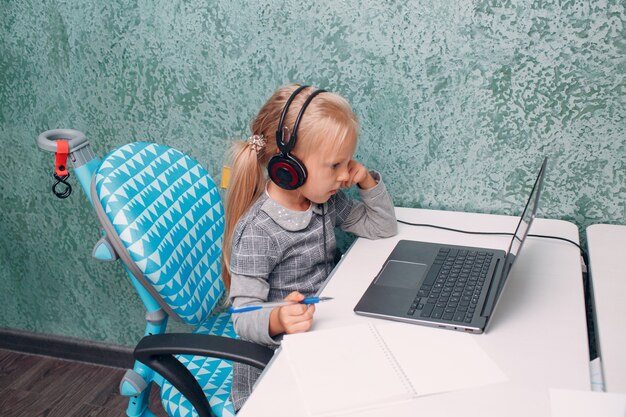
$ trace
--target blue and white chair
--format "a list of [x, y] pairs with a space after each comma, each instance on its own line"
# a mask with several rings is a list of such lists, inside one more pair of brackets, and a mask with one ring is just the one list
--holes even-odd
[[[130, 397], [127, 415], [131, 417], [150, 417], [155, 415], [148, 409], [148, 399], [152, 381], [159, 385], [163, 407], [171, 417], [213, 416], [226, 417], [235, 415], [229, 396], [232, 378], [232, 360], [239, 361], [263, 369], [274, 353], [269, 348], [239, 340], [234, 330], [230, 314], [218, 308], [225, 291], [221, 279], [221, 253], [224, 230], [224, 210], [216, 185], [203, 167], [189, 156], [167, 146], [145, 142], [126, 144], [112, 151], [100, 161], [94, 157], [88, 142], [82, 133], [71, 130], [55, 130], [42, 133], [38, 139], [39, 148], [57, 153], [61, 148], [69, 155], [78, 179], [93, 205], [104, 232], [93, 251], [93, 257], [105, 261], [121, 259], [131, 281], [147, 310], [145, 336], [135, 348], [135, 367], [127, 371], [120, 385], [121, 394]], [[165, 330], [170, 316], [194, 327], [194, 332], [187, 334], [167, 334]], [[61, 163], [57, 154], [57, 169]]]

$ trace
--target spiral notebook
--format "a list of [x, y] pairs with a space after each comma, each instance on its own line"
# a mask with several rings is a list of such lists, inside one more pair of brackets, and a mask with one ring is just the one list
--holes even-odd
[[440, 332], [419, 339], [419, 343], [409, 343], [414, 337], [407, 338], [407, 327], [402, 324], [388, 324], [382, 325], [360, 324], [353, 326], [288, 335], [282, 340], [282, 355], [286, 356], [308, 416], [314, 417], [346, 415], [356, 411], [373, 408], [396, 402], [407, 401], [420, 396], [463, 389], [505, 381], [507, 378], [470, 335]]

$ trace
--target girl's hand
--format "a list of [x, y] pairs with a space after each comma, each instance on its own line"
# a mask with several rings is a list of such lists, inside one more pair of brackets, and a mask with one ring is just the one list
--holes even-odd
[[367, 169], [363, 165], [358, 162], [354, 160], [350, 160], [348, 164], [348, 180], [343, 182], [342, 187], [347, 188], [351, 187], [352, 185], [356, 184], [362, 189], [369, 189], [373, 187], [377, 184], [376, 182]]
[[[311, 327], [315, 310], [315, 305], [293, 304], [290, 305], [274, 308], [270, 314], [270, 320], [269, 327], [270, 336], [274, 336], [283, 333], [291, 334], [308, 331]], [[284, 300], [298, 302], [304, 299], [304, 295], [295, 291], [286, 296]]]

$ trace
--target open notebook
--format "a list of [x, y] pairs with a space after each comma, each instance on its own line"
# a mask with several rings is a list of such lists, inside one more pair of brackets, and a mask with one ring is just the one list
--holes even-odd
[[383, 406], [390, 403], [409, 400], [416, 397], [480, 386], [505, 381], [506, 376], [469, 335], [441, 332], [434, 337], [426, 337], [414, 344], [407, 343], [406, 324], [360, 324], [352, 326], [284, 336], [281, 354], [286, 356], [297, 383], [304, 407], [310, 416], [336, 416], [360, 410]]

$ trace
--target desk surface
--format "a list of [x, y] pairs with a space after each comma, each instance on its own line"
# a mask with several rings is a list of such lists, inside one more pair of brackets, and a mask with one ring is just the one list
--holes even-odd
[[597, 337], [599, 344], [599, 355], [601, 359], [606, 391], [626, 393], [626, 226], [597, 224], [588, 227], [586, 231], [589, 249], [591, 278], [593, 287], [594, 310], [596, 315]]
[[[529, 238], [516, 262], [488, 334], [473, 335], [407, 324], [407, 343], [418, 343], [421, 338], [435, 338], [443, 332], [452, 333], [460, 339], [472, 336], [509, 378], [508, 382], [482, 387], [423, 397], [386, 407], [383, 413], [404, 416], [414, 416], [419, 409], [420, 415], [435, 416], [463, 415], [468, 416], [546, 416], [550, 415], [549, 388], [589, 390], [589, 358], [580, 256], [576, 246], [561, 241]], [[385, 323], [389, 321], [355, 315], [353, 308], [384, 263], [388, 255], [400, 238], [507, 250], [510, 237], [470, 235], [436, 229], [399, 224], [399, 233], [395, 237], [379, 240], [357, 239], [335, 270], [321, 294], [335, 297], [334, 301], [318, 306], [312, 331], [368, 322]], [[288, 364], [279, 352], [266, 370], [250, 398], [238, 415], [242, 417], [263, 415], [290, 416], [302, 406], [298, 391]], [[514, 231], [518, 221], [517, 217], [401, 208], [395, 208], [398, 220], [440, 225], [473, 231]], [[530, 233], [560, 236], [578, 242], [578, 230], [575, 225], [564, 221], [536, 219]], [[379, 416], [379, 409], [355, 415], [364, 416]]]

